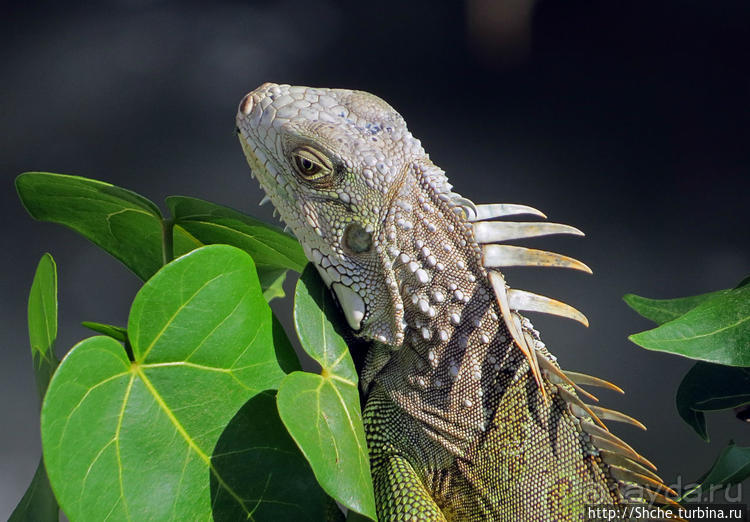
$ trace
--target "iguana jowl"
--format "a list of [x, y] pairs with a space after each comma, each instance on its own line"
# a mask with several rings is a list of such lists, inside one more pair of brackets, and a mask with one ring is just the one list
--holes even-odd
[[243, 98], [236, 118], [240, 140], [253, 173], [337, 299], [355, 334], [372, 342], [360, 380], [367, 398], [364, 414], [379, 519], [384, 520], [483, 520], [512, 521], [583, 520], [585, 504], [627, 504], [629, 495], [669, 503], [662, 494], [668, 490], [650, 469], [654, 466], [606, 429], [600, 419], [638, 423], [623, 414], [583, 403], [577, 394], [589, 395], [579, 384], [617, 388], [593, 377], [561, 370], [521, 311], [537, 311], [565, 316], [586, 323], [585, 317], [572, 307], [539, 295], [508, 288], [498, 268], [518, 265], [555, 266], [590, 271], [583, 263], [559, 254], [501, 244], [509, 240], [557, 233], [582, 234], [575, 228], [555, 223], [498, 221], [502, 217], [524, 214], [545, 216], [531, 207], [507, 204], [477, 205], [453, 192], [444, 172], [432, 163], [397, 111], [374, 95], [358, 91], [264, 84]]

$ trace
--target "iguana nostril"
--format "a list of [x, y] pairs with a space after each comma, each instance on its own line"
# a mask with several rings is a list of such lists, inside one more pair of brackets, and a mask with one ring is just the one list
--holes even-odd
[[344, 229], [343, 240], [344, 246], [355, 253], [363, 253], [369, 251], [372, 246], [372, 234], [366, 231], [364, 227], [358, 223], [351, 223]]
[[252, 111], [254, 105], [254, 101], [252, 95], [252, 93], [248, 93], [242, 100], [239, 106], [239, 109], [242, 114], [247, 115]]

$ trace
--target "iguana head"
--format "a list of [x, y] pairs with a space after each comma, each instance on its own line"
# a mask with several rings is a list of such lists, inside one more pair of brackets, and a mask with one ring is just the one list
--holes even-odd
[[410, 134], [402, 117], [379, 97], [360, 91], [301, 87], [266, 83], [245, 96], [239, 106], [236, 121], [240, 140], [253, 173], [285, 222], [301, 242], [310, 261], [314, 263], [325, 282], [335, 293], [351, 327], [363, 337], [398, 346], [403, 340], [403, 306], [392, 265], [399, 252], [394, 234], [386, 232], [384, 224], [392, 213], [394, 202], [402, 202], [401, 191], [415, 187], [403, 187], [407, 172], [418, 164], [431, 165], [419, 141]]

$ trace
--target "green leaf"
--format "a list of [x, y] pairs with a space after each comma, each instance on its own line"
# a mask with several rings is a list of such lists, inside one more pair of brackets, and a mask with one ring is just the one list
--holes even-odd
[[[232, 496], [246, 515], [254, 507], [241, 499], [211, 463], [211, 456], [219, 436], [242, 406], [261, 390], [277, 388], [285, 374], [277, 362], [278, 351], [290, 359], [291, 346], [278, 330], [260, 288], [250, 256], [230, 246], [216, 245], [197, 249], [162, 268], [138, 293], [130, 311], [128, 334], [135, 360], [130, 362], [123, 347], [113, 338], [100, 336], [82, 341], [69, 352], [53, 377], [42, 410], [42, 436], [44, 456], [51, 483], [62, 508], [71, 520], [127, 519], [132, 520], [195, 520], [211, 518], [210, 475]], [[263, 491], [254, 491], [254, 498], [261, 498]]]
[[120, 342], [124, 343], [128, 342], [127, 331], [125, 328], [117, 326], [94, 322], [85, 321], [80, 324], [85, 327], [91, 330], [108, 336]]
[[652, 299], [643, 297], [633, 294], [626, 294], [623, 298], [627, 305], [644, 318], [648, 319], [660, 325], [682, 316], [689, 311], [708, 299], [727, 293], [730, 290], [720, 290], [718, 291], [687, 297], [671, 299]]
[[49, 253], [43, 255], [38, 264], [29, 295], [27, 315], [29, 335], [36, 382], [40, 398], [43, 398], [51, 377], [58, 364], [53, 348], [57, 333], [57, 277], [55, 261]]
[[174, 217], [176, 227], [184, 237], [175, 241], [175, 253], [182, 253], [178, 248], [191, 247], [188, 238], [206, 244], [227, 244], [243, 249], [253, 257], [262, 286], [269, 300], [275, 297], [284, 295], [282, 287], [285, 270], [290, 269], [300, 273], [308, 262], [299, 243], [295, 238], [278, 228], [255, 219], [230, 208], [194, 198], [177, 196], [170, 196], [166, 201]]
[[698, 362], [690, 369], [681, 382], [676, 395], [676, 406], [681, 417], [705, 440], [709, 440], [704, 412], [730, 409], [750, 403], [750, 368], [730, 367], [702, 362]]
[[286, 279], [287, 271], [286, 269], [273, 270], [274, 269], [267, 269], [263, 270], [259, 270], [258, 273], [259, 280], [263, 289], [263, 293], [266, 300], [270, 302], [273, 299], [278, 297], [281, 298], [285, 296], [283, 285]]
[[166, 200], [176, 223], [203, 244], [214, 244], [218, 243], [229, 244], [242, 249], [249, 253], [257, 265], [291, 269], [300, 273], [308, 262], [300, 244], [294, 237], [284, 232], [279, 228], [260, 221], [230, 208], [195, 198], [179, 196], [170, 196]]
[[[211, 493], [214, 518], [217, 522], [242, 520], [248, 518], [235, 499], [227, 492], [229, 488], [242, 498], [245, 504], [252, 507], [254, 520], [325, 520], [327, 496], [317, 483], [309, 465], [289, 435], [279, 418], [274, 393], [263, 392], [250, 399], [238, 412], [223, 432], [216, 445], [211, 461], [217, 473], [211, 477]], [[228, 488], [222, 486], [217, 479], [217, 475], [223, 477]]]
[[326, 492], [346, 507], [376, 520], [373, 490], [357, 385], [357, 374], [346, 344], [339, 332], [340, 318], [329, 292], [321, 281], [311, 264], [302, 274], [295, 290], [294, 315], [295, 327], [304, 350], [322, 366], [321, 375], [304, 372], [293, 372], [286, 377], [279, 389], [277, 400], [280, 415], [289, 432], [309, 462], [318, 481]]
[[16, 188], [26, 209], [34, 219], [62, 224], [80, 233], [122, 262], [142, 280], [149, 279], [162, 265], [162, 217], [157, 205], [133, 192], [103, 182], [75, 176], [38, 172], [28, 172], [16, 177]]
[[699, 360], [734, 366], [750, 366], [750, 295], [750, 285], [745, 285], [707, 299], [683, 315], [654, 329], [629, 336], [630, 340], [647, 349], [667, 352]]
[[59, 519], [59, 510], [58, 505], [49, 483], [43, 461], [41, 458], [34, 476], [27, 490], [19, 503], [10, 516], [7, 522], [41, 522], [52, 521], [57, 522]]
[[729, 445], [721, 452], [710, 470], [703, 479], [699, 480], [700, 484], [683, 495], [680, 500], [703, 491], [713, 491], [741, 483], [750, 477], [750, 447], [744, 447], [735, 445], [731, 440]]
[[[29, 335], [36, 383], [40, 398], [44, 398], [49, 382], [59, 363], [53, 349], [57, 333], [57, 278], [56, 265], [51, 255], [46, 252], [39, 261], [29, 295], [27, 315]], [[59, 517], [58, 504], [50, 487], [43, 461], [41, 458], [34, 476], [24, 495], [8, 520], [16, 522], [57, 521]]]

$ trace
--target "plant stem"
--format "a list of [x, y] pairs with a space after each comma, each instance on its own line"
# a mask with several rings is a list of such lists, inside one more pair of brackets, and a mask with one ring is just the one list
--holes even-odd
[[162, 243], [163, 265], [168, 264], [174, 258], [173, 243], [173, 230], [174, 222], [171, 218], [162, 220]]

